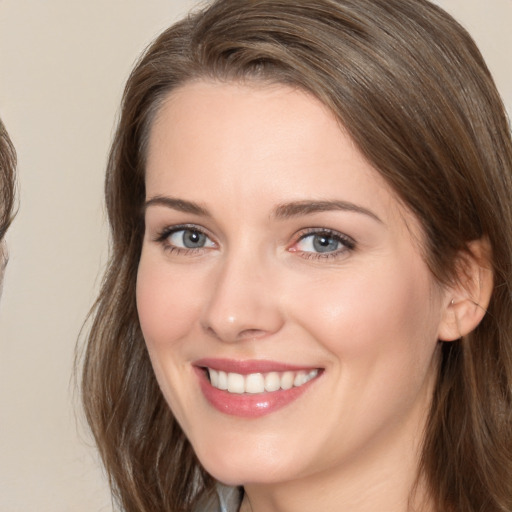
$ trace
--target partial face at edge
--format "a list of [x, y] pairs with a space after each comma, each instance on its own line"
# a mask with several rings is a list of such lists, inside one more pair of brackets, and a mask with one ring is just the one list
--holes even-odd
[[3, 282], [5, 270], [8, 262], [8, 252], [7, 245], [5, 239], [1, 239], [0, 242], [0, 298], [3, 291]]
[[[417, 447], [431, 399], [435, 378], [437, 338], [446, 297], [432, 278], [410, 229], [420, 232], [416, 220], [401, 208], [394, 194], [363, 157], [326, 108], [311, 96], [284, 86], [268, 87], [200, 82], [186, 85], [171, 94], [153, 125], [148, 152], [146, 230], [138, 273], [137, 300], [140, 322], [158, 382], [165, 397], [206, 469], [223, 482], [241, 484], [249, 482], [269, 483], [348, 471], [361, 459], [380, 460], [393, 452], [395, 458], [408, 457]], [[229, 390], [216, 389], [224, 386], [222, 373], [227, 374]]]

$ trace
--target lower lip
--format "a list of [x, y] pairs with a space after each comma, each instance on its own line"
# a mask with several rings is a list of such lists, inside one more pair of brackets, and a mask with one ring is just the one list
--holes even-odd
[[301, 386], [295, 387], [288, 390], [283, 390], [253, 394], [246, 393], [242, 394], [230, 393], [224, 390], [220, 390], [212, 386], [203, 368], [195, 368], [196, 372], [199, 376], [200, 386], [203, 393], [208, 402], [217, 410], [226, 414], [240, 417], [255, 418], [270, 414], [288, 405], [298, 399], [310, 386], [319, 377], [316, 377]]

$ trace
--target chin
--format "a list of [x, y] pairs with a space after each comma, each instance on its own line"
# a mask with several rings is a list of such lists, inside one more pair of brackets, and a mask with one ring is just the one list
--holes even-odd
[[292, 462], [283, 457], [283, 452], [276, 454], [277, 450], [270, 446], [266, 446], [262, 443], [250, 448], [232, 443], [230, 447], [221, 450], [219, 445], [203, 450], [199, 447], [195, 450], [198, 458], [206, 471], [217, 480], [227, 485], [236, 486], [250, 483], [267, 484], [288, 480], [296, 474], [291, 475], [291, 467], [297, 467], [296, 461]]

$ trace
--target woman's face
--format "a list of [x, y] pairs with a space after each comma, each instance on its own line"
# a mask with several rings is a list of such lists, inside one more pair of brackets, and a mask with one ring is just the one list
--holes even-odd
[[417, 452], [435, 381], [438, 332], [448, 297], [434, 282], [420, 254], [421, 231], [415, 218], [408, 213], [325, 107], [311, 96], [286, 86], [243, 85], [196, 81], [173, 92], [161, 109], [150, 134], [146, 181], [146, 229], [137, 282], [137, 302], [141, 326], [158, 382], [169, 405], [206, 469], [218, 479], [230, 484], [283, 482], [316, 475], [336, 475], [369, 464], [393, 461], [400, 467]]

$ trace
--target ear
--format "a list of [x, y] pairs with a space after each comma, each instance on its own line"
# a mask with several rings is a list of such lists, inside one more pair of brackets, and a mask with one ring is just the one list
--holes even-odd
[[445, 299], [438, 335], [438, 339], [445, 341], [453, 341], [465, 336], [476, 328], [486, 314], [493, 288], [493, 273], [491, 269], [491, 253], [489, 241], [485, 238], [468, 243], [468, 250], [460, 254], [456, 266], [457, 271], [454, 277], [454, 284], [446, 288]]

